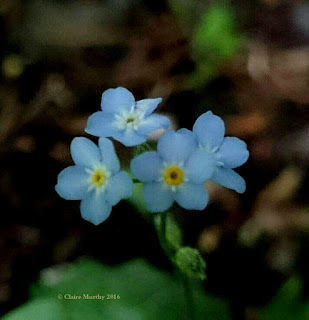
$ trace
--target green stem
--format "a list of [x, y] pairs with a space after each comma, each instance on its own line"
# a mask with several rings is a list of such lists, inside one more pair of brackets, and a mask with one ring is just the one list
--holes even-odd
[[[174, 250], [168, 242], [166, 236], [166, 234], [167, 212], [164, 212], [160, 214], [160, 221], [158, 231], [158, 235], [160, 243], [164, 251], [171, 261], [173, 261], [173, 257], [175, 253]], [[192, 291], [190, 285], [189, 280], [187, 276], [181, 273], [180, 275], [182, 280], [186, 298], [187, 302], [188, 319], [190, 319], [195, 320], [196, 318], [194, 304], [194, 300], [192, 295]]]
[[162, 247], [166, 254], [169, 257], [170, 261], [172, 257], [171, 253], [171, 249], [166, 238], [166, 226], [167, 216], [167, 212], [164, 212], [160, 214], [160, 220], [158, 234], [160, 243]]
[[146, 142], [143, 144], [146, 151], [148, 151], [152, 150], [151, 146]]
[[188, 277], [185, 275], [181, 275], [184, 289], [185, 294], [187, 302], [187, 306], [188, 318], [189, 319], [195, 320], [196, 318], [195, 312], [194, 301], [190, 284]]

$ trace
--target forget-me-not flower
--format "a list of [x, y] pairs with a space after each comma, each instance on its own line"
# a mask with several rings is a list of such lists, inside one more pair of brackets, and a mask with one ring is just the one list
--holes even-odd
[[102, 111], [97, 112], [91, 115], [88, 120], [87, 126], [85, 131], [90, 134], [100, 137], [111, 137], [128, 147], [138, 145], [145, 142], [148, 135], [158, 129], [164, 128], [165, 129], [170, 126], [170, 120], [165, 116], [157, 114], [152, 114], [162, 100], [163, 98], [147, 99], [136, 101], [132, 93], [128, 90], [122, 87], [118, 87], [118, 88], [106, 90], [102, 95], [101, 106]]
[[225, 133], [225, 126], [223, 121], [220, 117], [215, 115], [210, 110], [200, 116], [196, 121], [193, 127], [193, 133], [195, 134], [197, 141], [199, 150], [206, 152], [212, 156], [215, 162], [216, 166], [214, 173], [211, 180], [223, 186], [241, 193], [245, 192], [246, 186], [245, 180], [237, 173], [233, 169], [238, 167], [245, 163], [248, 159], [249, 153], [245, 142], [235, 137], [224, 137]]
[[157, 147], [157, 151], [152, 151], [146, 152], [134, 158], [131, 162], [131, 169], [136, 178], [143, 182], [143, 196], [147, 207], [150, 212], [161, 212], [167, 210], [175, 200], [181, 207], [190, 210], [203, 210], [206, 206], [209, 198], [206, 190], [204, 184], [212, 175], [215, 167], [213, 159], [209, 154], [202, 151], [197, 150], [196, 140], [192, 132], [186, 129], [181, 129], [176, 132], [172, 131], [167, 131], [160, 137]]
[[58, 182], [55, 188], [58, 194], [63, 198], [67, 200], [81, 200], [80, 208], [82, 217], [86, 220], [96, 225], [100, 224], [108, 218], [111, 212], [113, 206], [117, 204], [121, 199], [129, 197], [133, 191], [133, 182], [126, 172], [120, 170], [120, 163], [114, 149], [113, 143], [107, 138], [99, 138], [99, 147], [89, 139], [83, 137], [73, 138], [71, 145], [71, 154], [75, 165], [65, 168], [58, 176]]

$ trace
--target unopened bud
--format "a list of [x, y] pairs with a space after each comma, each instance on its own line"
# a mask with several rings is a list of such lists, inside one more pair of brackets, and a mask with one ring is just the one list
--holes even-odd
[[174, 259], [175, 263], [184, 274], [191, 278], [199, 279], [202, 280], [206, 279], [205, 268], [206, 270], [206, 263], [197, 249], [192, 248], [187, 246], [182, 248], [177, 251]]

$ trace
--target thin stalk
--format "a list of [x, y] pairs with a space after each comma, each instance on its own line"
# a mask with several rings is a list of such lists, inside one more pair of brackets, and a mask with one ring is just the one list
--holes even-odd
[[[160, 214], [160, 221], [158, 229], [158, 235], [160, 243], [164, 251], [170, 260], [173, 261], [173, 257], [175, 253], [174, 250], [168, 242], [166, 238], [166, 230], [167, 216], [168, 212], [164, 212]], [[185, 294], [187, 302], [187, 305], [188, 319], [193, 320], [197, 319], [196, 318], [195, 310], [194, 305], [194, 300], [192, 295], [192, 291], [190, 285], [189, 280], [187, 276], [181, 273], [181, 271], [180, 270], [181, 281], [182, 279]]]
[[172, 256], [171, 255], [171, 249], [166, 238], [166, 226], [167, 216], [167, 212], [164, 212], [160, 214], [160, 220], [158, 234], [160, 243], [163, 249], [171, 261]]
[[187, 305], [188, 319], [193, 320], [197, 319], [196, 318], [194, 303], [194, 301], [190, 284], [188, 277], [185, 275], [181, 275], [182, 280], [184, 289], [184, 292], [186, 297]]

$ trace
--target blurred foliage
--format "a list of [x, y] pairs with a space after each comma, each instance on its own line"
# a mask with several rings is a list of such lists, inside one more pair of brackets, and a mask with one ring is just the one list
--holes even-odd
[[208, 54], [212, 53], [213, 56], [223, 58], [229, 57], [235, 54], [240, 45], [240, 39], [238, 35], [235, 31], [234, 13], [232, 9], [224, 6], [216, 5], [217, 6], [210, 7], [203, 15], [193, 38], [193, 48], [196, 52], [196, 56], [202, 57]]
[[[142, 319], [192, 319], [186, 308], [186, 296], [180, 280], [151, 266], [142, 260], [133, 260], [121, 265], [113, 267], [105, 266], [90, 259], [83, 259], [78, 263], [70, 266], [66, 269], [55, 270], [51, 269], [42, 276], [38, 283], [33, 286], [31, 292], [31, 301], [5, 316], [3, 320], [33, 320], [38, 319], [57, 320], [70, 319], [74, 320], [83, 319], [135, 320]], [[213, 296], [207, 295], [195, 283], [192, 284], [193, 302], [196, 308], [196, 315], [199, 319], [228, 320], [227, 305], [224, 301]], [[103, 295], [112, 294], [120, 295], [120, 299], [108, 300], [83, 300], [72, 300], [58, 299], [59, 294], [81, 295], [85, 294], [94, 295]]]
[[[181, 24], [185, 22], [192, 27], [193, 31], [191, 38], [191, 54], [196, 64], [196, 69], [192, 75], [190, 75], [188, 84], [190, 88], [198, 88], [204, 85], [213, 78], [218, 75], [218, 69], [226, 59], [233, 57], [241, 47], [243, 37], [237, 29], [235, 21], [235, 15], [234, 8], [223, 2], [217, 3], [206, 8], [201, 2], [197, 7], [195, 2], [183, 0], [172, 0], [171, 5]], [[190, 18], [193, 21], [186, 21]]]
[[297, 320], [302, 320], [309, 319], [309, 301], [302, 301], [302, 293], [303, 285], [302, 280], [298, 277], [292, 277], [285, 283], [272, 300], [269, 304], [260, 311], [258, 319], [261, 320], [288, 320], [292, 319]]
[[197, 69], [190, 79], [189, 82], [190, 87], [199, 87], [203, 85], [217, 74], [218, 68], [225, 60], [234, 56], [237, 51], [240, 47], [241, 41], [241, 37], [235, 30], [234, 12], [232, 8], [217, 4], [208, 8], [208, 9], [201, 17], [192, 39], [192, 55], [197, 64]]

